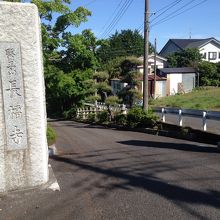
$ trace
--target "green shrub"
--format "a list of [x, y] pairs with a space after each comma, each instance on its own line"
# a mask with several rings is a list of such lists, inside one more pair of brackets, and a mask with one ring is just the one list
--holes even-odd
[[83, 121], [83, 113], [79, 113], [78, 117], [76, 118], [80, 121]]
[[103, 123], [104, 122], [108, 122], [109, 120], [109, 114], [107, 110], [103, 110], [105, 111], [98, 112], [97, 117], [98, 122]]
[[127, 123], [127, 116], [123, 114], [117, 114], [116, 116], [115, 114], [114, 120], [116, 124], [121, 125], [126, 125]]
[[63, 112], [63, 117], [66, 119], [71, 119], [75, 117], [76, 115], [76, 110], [77, 112], [76, 108], [72, 108], [68, 110]]
[[55, 143], [56, 141], [57, 136], [55, 131], [52, 127], [48, 126], [47, 129], [47, 141], [49, 146]]
[[96, 114], [94, 113], [89, 113], [87, 117], [87, 121], [90, 123], [92, 123], [96, 121]]
[[153, 127], [155, 125], [158, 118], [153, 112], [152, 110], [145, 111], [140, 107], [134, 107], [128, 112], [127, 119], [128, 126], [133, 127]]

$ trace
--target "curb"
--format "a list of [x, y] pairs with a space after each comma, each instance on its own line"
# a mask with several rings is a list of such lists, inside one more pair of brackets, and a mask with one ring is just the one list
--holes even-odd
[[48, 156], [51, 157], [55, 155], [57, 155], [57, 151], [55, 143], [52, 145], [48, 146]]
[[[161, 136], [169, 137], [173, 138], [180, 139], [197, 142], [200, 143], [204, 143], [217, 146], [220, 151], [220, 135], [190, 128], [188, 127], [182, 127], [180, 126], [167, 123], [160, 122], [163, 127], [168, 129], [167, 130], [163, 129], [159, 130], [160, 129], [144, 128], [137, 128], [125, 127], [120, 125], [110, 124], [103, 124], [105, 125], [98, 123], [89, 123], [84, 121], [72, 120], [81, 123], [93, 125], [97, 125], [101, 126], [105, 128], [111, 128], [119, 130], [128, 131], [139, 132], [144, 133]], [[190, 130], [189, 133], [185, 134], [182, 133], [182, 130], [186, 128]]]

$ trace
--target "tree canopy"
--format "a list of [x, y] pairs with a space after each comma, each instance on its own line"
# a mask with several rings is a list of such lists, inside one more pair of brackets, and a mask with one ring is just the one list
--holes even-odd
[[175, 52], [175, 53], [170, 55], [167, 60], [169, 68], [170, 67], [192, 67], [197, 68], [199, 63], [202, 61], [202, 56], [197, 48], [190, 48], [185, 50], [184, 50], [180, 52]]
[[[142, 35], [137, 30], [132, 31], [134, 30], [127, 29], [129, 30], [121, 30], [121, 32], [116, 31], [116, 33], [111, 36], [107, 39], [100, 42], [100, 46], [97, 51], [97, 54], [101, 62], [105, 62], [111, 59], [113, 59], [117, 57], [128, 56], [142, 56], [144, 53], [144, 39]], [[153, 47], [150, 43], [150, 45], [149, 49], [150, 53], [153, 52]]]

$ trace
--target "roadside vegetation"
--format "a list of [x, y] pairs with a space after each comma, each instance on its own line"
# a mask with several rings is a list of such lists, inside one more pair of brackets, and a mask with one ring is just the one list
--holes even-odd
[[216, 88], [202, 87], [200, 88], [195, 90], [189, 93], [183, 94], [179, 94], [172, 96], [161, 98], [154, 100], [151, 101], [151, 106], [154, 107], [166, 107], [192, 109], [211, 110], [216, 111], [220, 111], [220, 88], [218, 87]]
[[128, 111], [128, 114], [123, 114], [120, 112], [110, 112], [106, 110], [100, 112], [95, 115], [94, 113], [90, 113], [87, 117], [86, 119], [83, 119], [82, 115], [78, 117], [77, 121], [78, 120], [84, 122], [92, 123], [96, 123], [106, 125], [115, 125], [132, 128], [156, 128], [157, 126], [157, 122], [159, 118], [155, 113], [151, 110], [146, 111], [141, 108], [143, 107], [135, 106]]
[[48, 126], [47, 129], [47, 138], [48, 146], [50, 146], [56, 142], [57, 135], [54, 129], [50, 126]]

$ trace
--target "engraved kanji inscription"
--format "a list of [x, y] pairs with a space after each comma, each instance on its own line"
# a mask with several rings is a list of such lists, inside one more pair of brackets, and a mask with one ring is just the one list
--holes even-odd
[[10, 105], [8, 110], [9, 114], [9, 117], [12, 119], [17, 118], [21, 118], [22, 116], [22, 109], [21, 105], [13, 105], [15, 106], [12, 105], [11, 106]]
[[14, 126], [14, 130], [11, 132], [10, 137], [11, 139], [15, 144], [19, 144], [21, 141], [21, 139], [24, 133], [20, 130], [22, 129], [20, 129], [16, 126]]
[[15, 75], [16, 73], [16, 64], [15, 59], [16, 53], [14, 48], [9, 48], [5, 50], [5, 52], [7, 59], [7, 70], [9, 75]]
[[7, 68], [8, 70], [8, 74], [11, 75], [16, 75], [16, 67], [13, 61], [9, 61], [11, 62], [8, 62]]
[[1, 84], [3, 93], [2, 97], [3, 97], [5, 122], [6, 133], [6, 145], [7, 143], [6, 150], [16, 150], [23, 149], [27, 148], [27, 130], [26, 119], [25, 104], [24, 99], [25, 99], [23, 83], [23, 77], [21, 63], [21, 56], [20, 47], [19, 43], [11, 43], [7, 42], [7, 43], [0, 42], [0, 70]]
[[5, 51], [6, 55], [8, 59], [13, 59], [15, 56], [16, 55], [15, 50], [14, 48], [6, 48]]
[[17, 85], [17, 81], [15, 80], [10, 80], [9, 83], [9, 88], [5, 90], [10, 92], [10, 97], [12, 98], [16, 95], [21, 96], [20, 91], [20, 89]]

